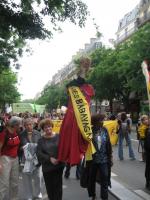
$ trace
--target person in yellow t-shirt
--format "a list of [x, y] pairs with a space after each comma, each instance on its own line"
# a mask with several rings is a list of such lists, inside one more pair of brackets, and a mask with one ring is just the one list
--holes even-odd
[[137, 129], [139, 138], [139, 144], [141, 145], [142, 151], [142, 161], [145, 161], [145, 156], [144, 147], [144, 143], [146, 130], [148, 127], [149, 119], [148, 115], [142, 115], [140, 119], [141, 121], [140, 125], [138, 127], [138, 131]]

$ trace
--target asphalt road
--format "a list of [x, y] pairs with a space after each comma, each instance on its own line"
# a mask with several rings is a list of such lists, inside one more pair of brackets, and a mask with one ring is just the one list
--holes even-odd
[[[112, 179], [113, 179], [122, 185], [129, 190], [137, 194], [142, 197], [140, 198], [143, 200], [150, 200], [150, 192], [145, 189], [145, 178], [144, 176], [145, 164], [144, 162], [140, 162], [141, 156], [138, 152], [138, 142], [136, 139], [136, 134], [134, 128], [133, 131], [131, 135], [132, 139], [133, 148], [136, 156], [136, 160], [132, 162], [129, 158], [128, 153], [128, 148], [124, 142], [124, 161], [120, 161], [118, 158], [118, 146], [113, 146], [113, 150], [114, 164], [112, 168]], [[69, 179], [64, 179], [63, 182], [63, 200], [86, 200], [90, 199], [88, 197], [87, 190], [80, 187], [79, 181], [75, 179], [75, 168], [74, 166], [71, 170], [71, 174]], [[23, 188], [21, 176], [20, 175], [19, 192], [19, 200], [23, 200], [24, 197]], [[43, 200], [48, 200], [45, 189], [45, 187], [43, 187]], [[101, 196], [100, 195], [100, 188], [98, 184], [97, 186], [97, 197]], [[115, 200], [116, 198], [110, 194], [109, 195], [109, 200]], [[113, 189], [113, 184], [112, 187]]]
[[125, 141], [124, 144], [124, 159], [125, 160], [121, 161], [118, 159], [118, 145], [114, 146], [113, 149], [114, 164], [112, 168], [112, 173], [113, 171], [112, 177], [113, 179], [123, 185], [124, 187], [137, 194], [142, 198], [140, 199], [150, 200], [150, 191], [148, 191], [145, 187], [145, 174], [144, 176], [145, 170], [145, 163], [140, 161], [141, 159], [141, 155], [142, 154], [138, 153], [138, 141], [136, 138], [136, 134], [135, 129], [134, 127], [131, 135], [133, 148], [136, 158], [136, 160], [134, 161], [129, 159], [128, 145], [127, 147]]
[[[137, 198], [143, 200], [150, 200], [150, 191], [148, 191], [145, 187], [145, 179], [144, 175], [145, 167], [145, 163], [140, 161], [141, 157], [141, 155], [138, 151], [138, 142], [136, 139], [135, 127], [134, 129], [133, 127], [133, 131], [131, 135], [134, 152], [136, 157], [136, 161], [132, 161], [129, 159], [128, 152], [128, 147], [124, 142], [124, 160], [122, 161], [121, 162], [118, 158], [118, 146], [113, 146], [113, 154], [114, 164], [112, 168], [112, 179], [116, 181], [112, 183], [119, 183], [123, 188], [122, 193], [127, 187], [127, 191], [130, 191], [137, 195], [134, 199], [128, 198], [119, 198], [122, 200], [137, 200]], [[71, 174], [69, 179], [64, 179], [63, 182], [63, 200], [86, 200], [90, 199], [88, 197], [87, 190], [80, 187], [79, 181], [75, 179], [75, 168], [74, 166], [71, 170]], [[20, 174], [19, 185], [19, 200], [23, 200], [24, 199], [24, 195], [21, 175]], [[45, 187], [43, 187], [43, 200], [48, 200], [46, 193]], [[100, 195], [100, 188], [98, 184], [97, 186], [97, 197], [101, 196]], [[109, 200], [115, 200], [116, 198], [110, 194], [109, 195]], [[115, 185], [112, 184], [112, 192]], [[127, 192], [125, 195], [127, 196]], [[12, 199], [7, 199], [10, 200]]]
[[[79, 180], [76, 180], [75, 175], [75, 167], [72, 167], [71, 170], [71, 174], [69, 178], [70, 179], [63, 179], [63, 200], [88, 200], [88, 194], [86, 189], [80, 187]], [[19, 200], [23, 200], [24, 198], [24, 193], [23, 191], [22, 178], [20, 174], [19, 192]], [[45, 187], [43, 187], [43, 200], [48, 200], [46, 192]], [[101, 196], [100, 195], [100, 187], [97, 183], [97, 197]], [[115, 200], [117, 199], [110, 194], [109, 195], [109, 200]], [[99, 197], [98, 199], [100, 199]]]

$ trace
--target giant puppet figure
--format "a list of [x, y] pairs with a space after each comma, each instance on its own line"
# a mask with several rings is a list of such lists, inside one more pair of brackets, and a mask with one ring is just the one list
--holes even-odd
[[92, 86], [86, 82], [84, 78], [90, 67], [91, 63], [90, 59], [86, 57], [87, 58], [83, 57], [80, 60], [80, 66], [77, 79], [75, 79], [68, 84], [67, 86], [68, 96], [69, 96], [68, 107], [67, 111], [63, 120], [62, 125], [60, 129], [60, 140], [59, 145], [58, 160], [60, 161], [69, 163], [71, 165], [75, 165], [79, 163], [85, 153], [89, 156], [95, 151], [92, 142], [91, 118], [90, 111], [89, 106], [90, 108], [90, 102], [91, 98], [94, 94], [94, 90]]

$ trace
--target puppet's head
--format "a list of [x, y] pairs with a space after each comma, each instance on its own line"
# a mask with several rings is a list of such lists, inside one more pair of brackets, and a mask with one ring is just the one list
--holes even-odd
[[83, 78], [85, 78], [86, 75], [89, 70], [91, 65], [91, 61], [90, 58], [86, 57], [81, 57], [79, 62], [80, 66], [79, 64], [79, 70], [77, 74], [79, 76]]

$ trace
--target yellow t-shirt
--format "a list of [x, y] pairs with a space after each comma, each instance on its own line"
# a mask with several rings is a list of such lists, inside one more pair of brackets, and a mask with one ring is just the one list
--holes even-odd
[[145, 137], [145, 132], [148, 127], [147, 125], [141, 124], [140, 124], [138, 128], [138, 132], [140, 137], [140, 139], [144, 139]]

